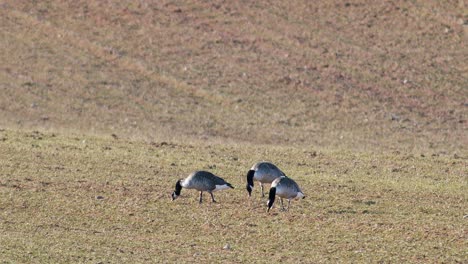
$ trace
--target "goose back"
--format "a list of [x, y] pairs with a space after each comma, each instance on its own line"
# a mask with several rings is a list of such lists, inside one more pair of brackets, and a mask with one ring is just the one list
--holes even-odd
[[275, 187], [276, 189], [276, 195], [277, 195], [282, 198], [291, 199], [296, 198], [300, 198], [304, 197], [304, 195], [302, 191], [298, 185], [295, 181], [285, 176], [281, 176], [273, 181], [271, 187]]
[[260, 182], [265, 183], [270, 183], [274, 181], [277, 178], [285, 175], [277, 166], [269, 162], [258, 162], [250, 169], [255, 171], [253, 179]]
[[199, 191], [213, 191], [220, 190], [233, 187], [223, 179], [209, 172], [205, 171], [195, 171], [182, 181], [181, 184], [184, 188], [191, 189], [195, 189]]

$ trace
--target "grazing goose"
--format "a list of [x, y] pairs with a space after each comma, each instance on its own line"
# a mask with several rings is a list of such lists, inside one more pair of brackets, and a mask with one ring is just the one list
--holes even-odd
[[273, 204], [275, 200], [275, 196], [278, 195], [280, 198], [282, 209], [284, 211], [283, 198], [288, 199], [288, 211], [290, 204], [290, 200], [295, 198], [300, 199], [300, 198], [304, 199], [305, 197], [304, 193], [301, 190], [296, 182], [286, 176], [282, 176], [272, 181], [271, 188], [269, 194], [269, 199], [267, 203], [268, 207], [267, 211], [268, 213]]
[[172, 200], [174, 200], [180, 195], [182, 188], [191, 189], [195, 189], [200, 191], [200, 198], [199, 203], [202, 203], [202, 198], [203, 190], [211, 194], [212, 202], [216, 202], [212, 192], [230, 188], [235, 188], [231, 184], [227, 182], [223, 179], [209, 172], [205, 171], [196, 171], [192, 173], [186, 178], [177, 181], [175, 186], [175, 190], [172, 194]]
[[267, 162], [258, 162], [248, 171], [247, 176], [247, 184], [246, 188], [249, 194], [249, 198], [251, 195], [252, 189], [254, 186], [254, 180], [259, 182], [261, 189], [262, 197], [264, 197], [264, 190], [263, 183], [271, 183], [277, 178], [285, 175], [278, 167], [271, 163]]

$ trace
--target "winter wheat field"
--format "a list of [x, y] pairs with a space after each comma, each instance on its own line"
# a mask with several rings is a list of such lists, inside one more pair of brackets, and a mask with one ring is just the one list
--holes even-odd
[[[149, 263], [153, 262], [364, 263], [468, 263], [468, 5], [463, 0], [323, 1], [13, 1], [0, 1], [0, 263]], [[307, 198], [291, 202], [290, 211], [280, 211], [278, 204], [267, 214], [266, 198], [262, 198], [257, 183], [250, 199], [245, 189], [247, 172], [256, 161], [272, 161], [300, 185]], [[218, 203], [211, 203], [208, 194], [200, 205], [196, 190], [183, 190], [180, 199], [170, 201], [175, 182], [195, 170], [208, 170], [227, 180], [236, 188], [215, 193]]]

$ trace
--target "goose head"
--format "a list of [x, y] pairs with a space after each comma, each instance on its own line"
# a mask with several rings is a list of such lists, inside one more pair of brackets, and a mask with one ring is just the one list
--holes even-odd
[[175, 190], [172, 194], [172, 201], [174, 201], [180, 194], [182, 189], [181, 180], [176, 181]]

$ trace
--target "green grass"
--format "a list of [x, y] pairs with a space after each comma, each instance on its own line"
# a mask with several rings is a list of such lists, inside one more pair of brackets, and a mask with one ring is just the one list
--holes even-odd
[[[317, 149], [238, 144], [174, 143], [128, 141], [109, 138], [81, 136], [66, 136], [47, 133], [4, 130], [0, 134], [0, 168], [0, 232], [2, 262], [103, 262], [188, 261], [269, 262], [273, 261], [350, 262], [464, 262], [467, 258], [466, 220], [467, 197], [466, 160], [436, 156], [417, 157], [410, 154], [384, 154], [341, 152]], [[270, 213], [266, 213], [266, 200], [261, 198], [257, 185], [251, 199], [245, 190], [245, 174], [252, 164], [261, 159], [272, 160], [298, 182], [308, 196], [305, 200], [293, 201], [289, 212], [280, 212], [276, 206]], [[212, 204], [206, 195], [203, 204], [198, 205], [198, 193], [184, 189], [180, 198], [172, 202], [170, 196], [176, 181], [197, 169], [209, 170], [231, 182], [237, 189], [215, 193], [218, 204]], [[222, 249], [228, 243], [232, 249]]]

